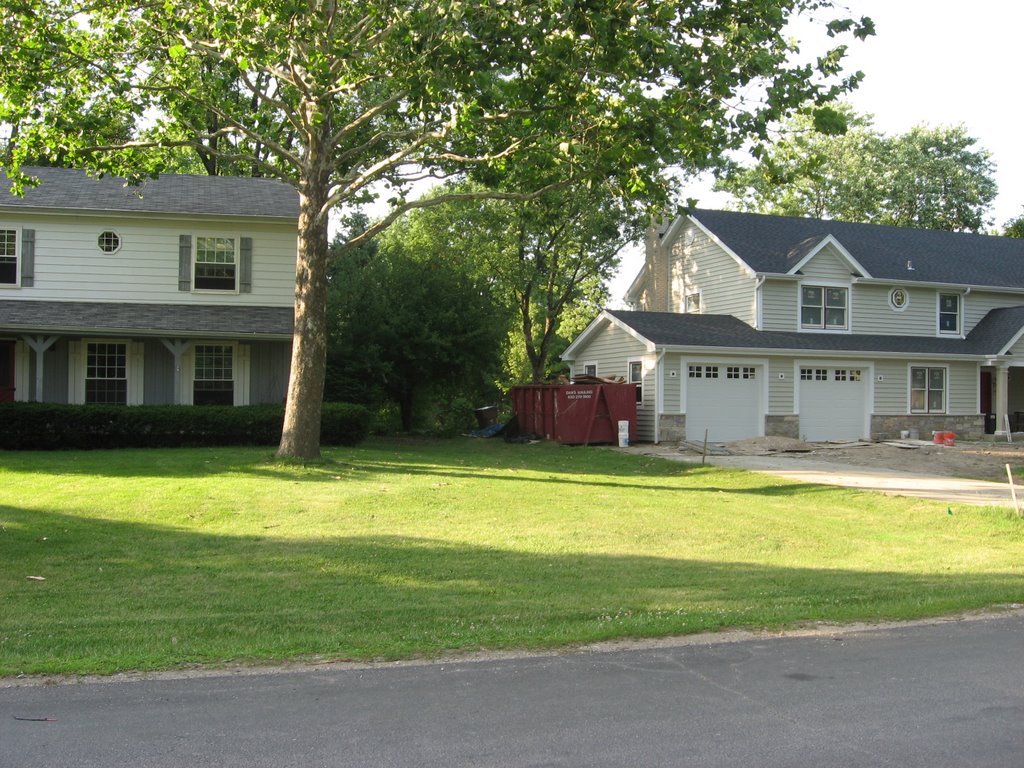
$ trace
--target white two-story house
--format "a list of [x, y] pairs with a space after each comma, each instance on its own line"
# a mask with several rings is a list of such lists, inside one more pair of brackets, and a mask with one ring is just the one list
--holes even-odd
[[298, 203], [296, 191], [285, 183], [263, 179], [168, 175], [132, 187], [115, 177], [94, 178], [77, 169], [33, 168], [25, 170], [41, 182], [20, 197], [9, 195], [7, 178], [0, 173], [0, 399], [62, 403], [151, 404], [220, 404], [281, 403], [285, 395], [290, 364]]
[[897, 437], [906, 430], [928, 439], [934, 431], [949, 431], [965, 437], [1024, 429], [1024, 240], [939, 231], [719, 211], [695, 210], [648, 232], [646, 263], [627, 294], [630, 311], [605, 310], [562, 354], [576, 373], [626, 377], [639, 385], [638, 422], [640, 439], [728, 441], [771, 434], [814, 441]]

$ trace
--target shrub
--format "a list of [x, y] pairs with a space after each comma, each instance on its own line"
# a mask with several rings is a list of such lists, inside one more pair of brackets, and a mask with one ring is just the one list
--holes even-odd
[[[36, 450], [243, 445], [273, 445], [280, 441], [284, 409], [278, 405], [230, 406], [138, 406], [68, 405], [37, 403], [0, 403], [0, 450]], [[370, 412], [364, 407], [341, 403], [324, 403], [321, 425], [321, 442], [327, 445], [353, 445], [364, 439], [369, 432]]]

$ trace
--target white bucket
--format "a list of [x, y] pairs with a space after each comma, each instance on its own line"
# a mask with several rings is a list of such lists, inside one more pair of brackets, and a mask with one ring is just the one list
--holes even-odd
[[910, 438], [910, 434], [909, 430], [901, 430], [900, 435], [901, 440], [906, 440]]
[[620, 448], [628, 447], [629, 443], [629, 420], [620, 420], [618, 423], [618, 444]]

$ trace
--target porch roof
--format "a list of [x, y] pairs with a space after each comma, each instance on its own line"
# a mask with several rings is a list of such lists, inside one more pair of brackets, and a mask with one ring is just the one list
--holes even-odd
[[0, 333], [117, 336], [142, 336], [241, 339], [255, 338], [272, 339], [290, 339], [293, 331], [293, 307], [278, 307], [87, 302], [0, 300]]
[[686, 347], [747, 349], [814, 352], [904, 354], [945, 356], [991, 356], [1000, 354], [1017, 336], [1024, 327], [1024, 306], [991, 311], [965, 339], [898, 335], [758, 331], [731, 315], [706, 315], [614, 310], [606, 310], [607, 314], [630, 328], [656, 347]]

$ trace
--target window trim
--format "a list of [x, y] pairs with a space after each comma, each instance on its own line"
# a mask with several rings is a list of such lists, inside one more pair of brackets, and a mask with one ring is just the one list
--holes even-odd
[[[104, 255], [112, 255], [117, 253], [120, 251], [123, 244], [123, 239], [119, 232], [113, 229], [104, 229], [97, 235], [96, 244], [99, 251]], [[116, 240], [116, 247], [110, 250], [105, 249], [103, 246], [104, 235], [112, 235]]]
[[0, 282], [0, 289], [18, 289], [22, 287], [22, 228], [19, 226], [4, 224], [0, 223], [0, 231], [10, 231], [14, 232], [14, 247], [15, 281], [11, 283], [4, 282]]
[[[949, 384], [950, 378], [948, 365], [913, 365], [908, 365], [907, 386], [907, 413], [912, 414], [919, 414], [924, 415], [949, 413]], [[929, 404], [931, 389], [931, 370], [941, 370], [943, 374], [943, 401], [941, 410], [934, 410], [930, 408]], [[913, 373], [915, 369], [921, 369], [925, 371], [925, 409], [913, 409]]]
[[[683, 297], [683, 314], [703, 314], [703, 293], [702, 289], [698, 289], [698, 290], [685, 293]], [[694, 312], [689, 309], [688, 302], [691, 297], [696, 297], [697, 308]]]
[[[823, 280], [806, 280], [798, 283], [797, 326], [799, 330], [808, 332], [847, 333], [851, 332], [852, 304], [852, 295], [851, 284], [842, 282]], [[822, 290], [821, 321], [820, 325], [805, 324], [803, 315], [804, 303], [804, 288], [818, 288]], [[827, 324], [827, 313], [828, 309], [827, 298], [829, 288], [843, 290], [845, 295], [844, 312], [844, 322], [842, 326]]]
[[[225, 233], [198, 232], [192, 234], [190, 261], [191, 267], [191, 291], [195, 293], [217, 295], [239, 295], [241, 291], [241, 235], [234, 233], [229, 234]], [[198, 239], [220, 239], [229, 239], [233, 241], [234, 275], [234, 289], [208, 288], [196, 287], [198, 259]]]
[[[89, 405], [121, 405], [128, 406], [133, 404], [132, 381], [132, 341], [124, 338], [83, 338], [81, 348], [82, 404]], [[89, 362], [89, 346], [95, 344], [120, 345], [124, 346], [124, 353], [125, 361], [124, 365], [125, 403], [92, 403], [88, 402]], [[109, 381], [115, 379], [93, 379], [97, 381]]]
[[[191, 356], [188, 385], [190, 392], [190, 398], [191, 405], [195, 406], [195, 385], [197, 381], [197, 351], [199, 347], [217, 347], [231, 349], [231, 366], [232, 400], [231, 405], [235, 405], [239, 400], [238, 388], [241, 386], [239, 374], [239, 342], [210, 340], [198, 340], [190, 346], [189, 352]], [[225, 379], [218, 379], [215, 381], [228, 381]]]
[[[644, 361], [640, 358], [632, 358], [627, 361], [627, 382], [636, 385], [636, 401], [637, 405], [641, 405], [644, 401], [645, 393], [644, 378]], [[633, 374], [634, 366], [637, 366], [639, 371], [639, 380], [633, 380]]]
[[[963, 334], [963, 298], [962, 293], [937, 291], [936, 296], [936, 328], [937, 334], [944, 336], [952, 336], [961, 337]], [[941, 326], [943, 313], [947, 315], [952, 313], [942, 311], [942, 300], [944, 296], [955, 297], [957, 301], [956, 319], [957, 325], [956, 330], [943, 330]]]
[[[575, 375], [586, 376], [598, 376], [598, 361], [584, 361], [580, 363], [581, 368], [580, 372]], [[593, 367], [594, 373], [587, 373], [588, 367]]]
[[[888, 296], [888, 302], [891, 309], [895, 312], [904, 312], [910, 306], [910, 293], [909, 289], [903, 286], [895, 286], [890, 289]], [[903, 297], [903, 305], [896, 304], [896, 295], [900, 293]]]

